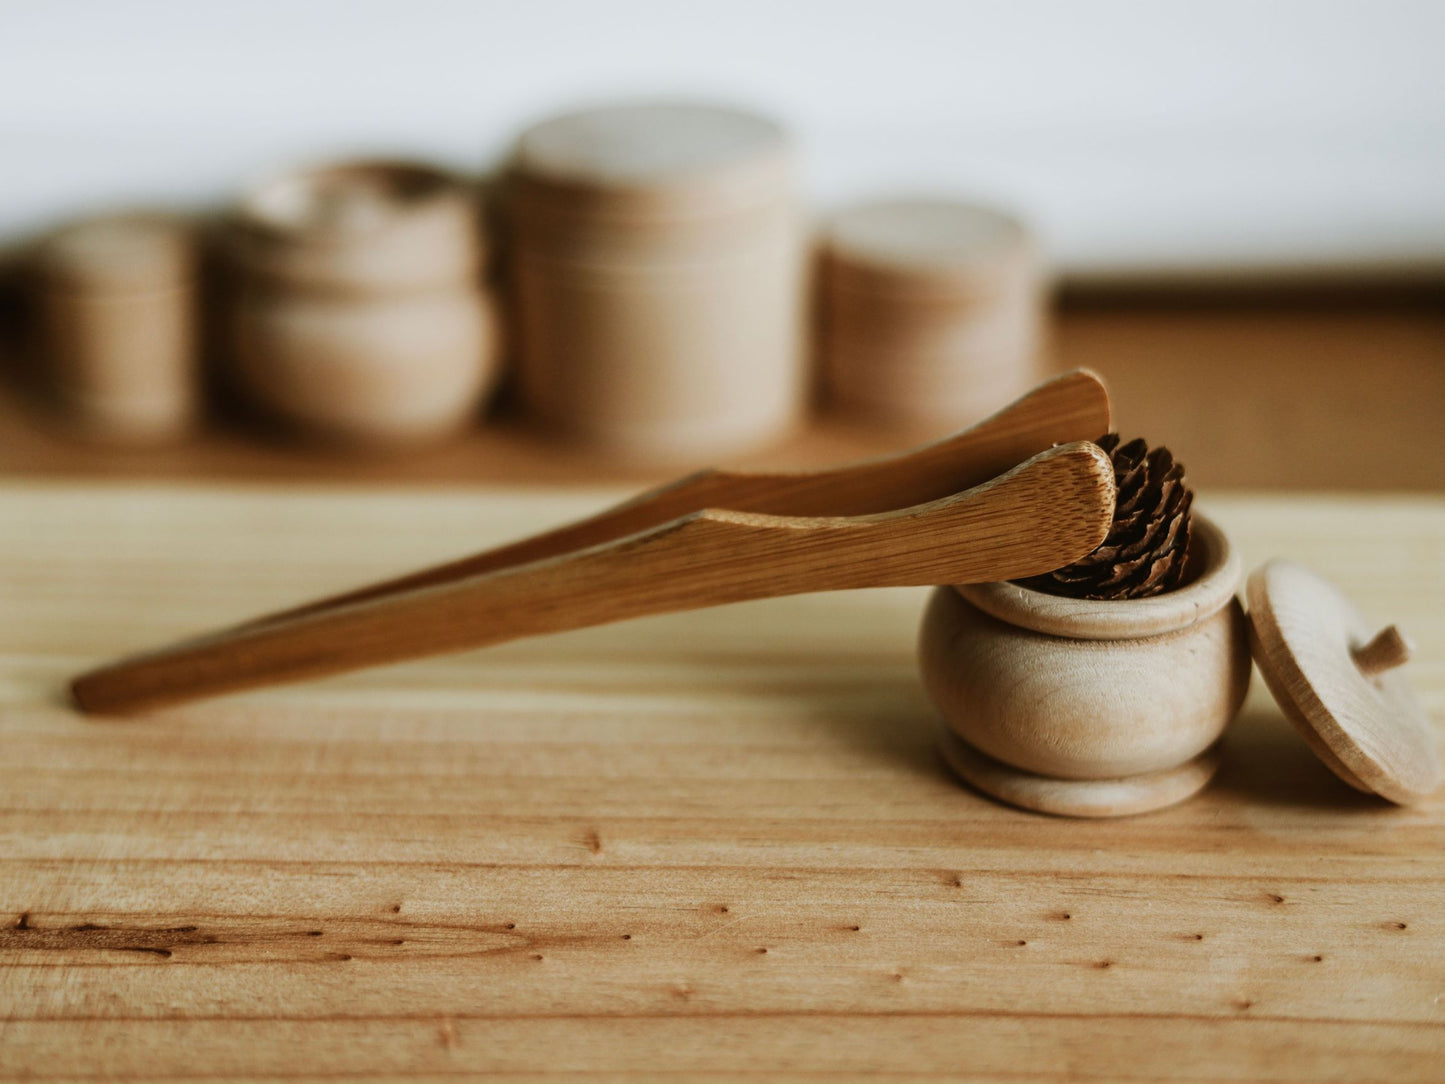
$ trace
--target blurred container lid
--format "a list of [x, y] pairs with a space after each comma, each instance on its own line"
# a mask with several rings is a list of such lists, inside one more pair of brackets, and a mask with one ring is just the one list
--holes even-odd
[[543, 200], [562, 213], [645, 218], [692, 217], [747, 209], [791, 191], [794, 170], [792, 141], [780, 125], [764, 117], [725, 107], [685, 102], [640, 102], [579, 111], [544, 121], [522, 133], [513, 160], [524, 200]]
[[167, 288], [188, 282], [196, 271], [192, 228], [184, 220], [158, 212], [133, 211], [86, 218], [60, 227], [41, 243], [36, 256], [41, 277], [49, 286], [82, 291], [125, 291]]
[[912, 198], [865, 203], [837, 213], [826, 226], [824, 243], [831, 267], [831, 286], [865, 291], [994, 293], [1011, 288], [1027, 287], [1035, 272], [1036, 251], [1031, 236], [1021, 221], [1001, 210], [942, 198]]
[[242, 195], [233, 218], [233, 241], [238, 259], [253, 273], [294, 285], [369, 290], [417, 288], [469, 278], [478, 273], [484, 255], [477, 195], [469, 184], [447, 171], [419, 162], [362, 160], [301, 167], [259, 184]]

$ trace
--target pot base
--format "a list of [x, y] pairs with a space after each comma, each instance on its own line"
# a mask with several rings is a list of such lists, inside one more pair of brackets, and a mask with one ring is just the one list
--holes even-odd
[[1023, 771], [986, 756], [945, 727], [940, 727], [939, 749], [947, 763], [962, 780], [984, 794], [1022, 809], [1062, 816], [1102, 818], [1138, 814], [1170, 806], [1193, 796], [1210, 782], [1220, 766], [1220, 751], [1218, 743], [1177, 767], [1124, 778], [1092, 780], [1059, 779]]

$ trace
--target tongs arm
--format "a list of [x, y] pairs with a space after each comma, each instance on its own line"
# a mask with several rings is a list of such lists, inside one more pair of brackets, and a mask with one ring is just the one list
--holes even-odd
[[978, 424], [918, 449], [825, 470], [756, 472], [705, 469], [647, 492], [586, 519], [477, 554], [268, 615], [248, 624], [283, 620], [337, 606], [454, 581], [573, 552], [645, 531], [708, 508], [783, 516], [857, 516], [916, 506], [966, 490], [1000, 475], [1055, 444], [1096, 439], [1111, 429], [1108, 393], [1098, 376], [1086, 370], [1075, 370], [1048, 381]]
[[1103, 541], [1112, 520], [1115, 492], [1111, 462], [1097, 446], [1082, 442], [1052, 448], [991, 482], [913, 507], [858, 516], [786, 517], [732, 510], [704, 510], [613, 541], [516, 566], [358, 600], [231, 630], [134, 658], [83, 676], [72, 687], [78, 705], [91, 712], [127, 712], [265, 684], [295, 680], [653, 614], [807, 591], [1010, 579], [1049, 571], [1082, 556]]

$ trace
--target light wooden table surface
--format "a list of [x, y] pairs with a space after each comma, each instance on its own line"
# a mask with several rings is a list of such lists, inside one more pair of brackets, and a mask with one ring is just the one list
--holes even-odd
[[[1445, 1073], [1445, 800], [1407, 811], [1353, 793], [1315, 762], [1256, 684], [1215, 785], [1185, 806], [1130, 820], [1073, 823], [1001, 808], [957, 785], [936, 759], [912, 655], [921, 590], [802, 597], [635, 622], [205, 704], [123, 724], [80, 719], [58, 697], [66, 675], [116, 653], [502, 539], [587, 511], [613, 495], [137, 487], [9, 482], [0, 491], [0, 1076], [44, 1078], [450, 1078], [467, 1073], [808, 1077], [883, 1072], [999, 1079], [1440, 1080]], [[1445, 718], [1445, 500], [1231, 498], [1203, 495], [1251, 562], [1286, 553], [1335, 578], [1371, 615], [1399, 620], [1420, 644], [1413, 677], [1436, 723]]]

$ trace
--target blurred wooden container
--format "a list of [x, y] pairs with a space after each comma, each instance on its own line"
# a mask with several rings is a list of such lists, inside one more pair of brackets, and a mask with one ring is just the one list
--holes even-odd
[[514, 231], [512, 265], [518, 316], [520, 394], [526, 411], [554, 432], [619, 458], [649, 462], [706, 459], [772, 440], [793, 423], [803, 407], [803, 231], [790, 142], [778, 126], [757, 116], [700, 105], [639, 103], [557, 117], [529, 129], [519, 139], [508, 190], [508, 209]]
[[193, 232], [185, 222], [164, 215], [124, 214], [92, 218], [61, 228], [40, 244], [36, 260], [46, 381], [68, 423], [86, 438], [122, 442], [164, 441], [185, 434], [197, 417], [200, 395], [197, 361], [197, 275]]
[[821, 244], [821, 360], [824, 395], [832, 410], [918, 436], [938, 435], [968, 425], [1012, 400], [1040, 379], [1046, 308], [1045, 284], [1033, 239], [1016, 219], [988, 208], [945, 200], [901, 200], [864, 204], [840, 213], [827, 225]]
[[484, 250], [478, 202], [472, 188], [446, 173], [424, 165], [402, 162], [357, 162], [297, 171], [259, 187], [244, 197], [228, 231], [237, 280], [232, 317], [232, 360], [237, 381], [254, 400], [301, 432], [349, 443], [391, 444], [443, 436], [474, 420], [498, 370], [498, 336], [493, 302], [482, 285]]

